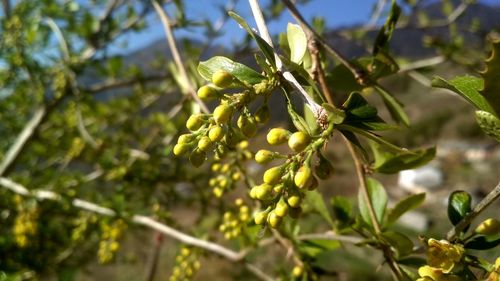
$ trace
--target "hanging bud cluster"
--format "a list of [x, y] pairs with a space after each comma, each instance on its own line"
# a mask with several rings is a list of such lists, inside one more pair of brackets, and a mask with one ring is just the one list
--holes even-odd
[[229, 152], [230, 156], [226, 161], [222, 160], [215, 160], [212, 164], [211, 169], [214, 175], [209, 181], [209, 185], [212, 189], [213, 194], [218, 198], [222, 197], [223, 194], [234, 189], [239, 181], [242, 180], [242, 170], [241, 172], [238, 164], [248, 160], [252, 159], [253, 154], [248, 148], [248, 141], [242, 141], [236, 146], [235, 150]]
[[254, 218], [256, 224], [266, 224], [274, 228], [278, 227], [281, 223], [284, 217], [288, 215], [294, 219], [301, 213], [301, 204], [307, 190], [314, 190], [318, 185], [318, 181], [313, 171], [312, 164], [313, 155], [317, 154], [319, 159], [318, 164], [314, 168], [318, 177], [325, 178], [331, 173], [331, 166], [327, 159], [322, 156], [318, 151], [319, 147], [324, 143], [324, 139], [320, 138], [314, 138], [304, 132], [299, 131], [294, 133], [282, 128], [272, 128], [266, 136], [268, 144], [275, 146], [287, 143], [292, 152], [289, 156], [267, 150], [259, 150], [255, 155], [255, 161], [260, 164], [265, 165], [276, 159], [286, 159], [284, 163], [270, 168], [264, 172], [262, 184], [254, 186], [250, 191], [250, 197], [254, 199], [259, 200], [266, 209], [256, 214]]
[[16, 195], [14, 199], [18, 213], [15, 219], [12, 230], [16, 244], [21, 248], [27, 247], [31, 237], [37, 234], [38, 225], [37, 221], [38, 217], [38, 209], [36, 208], [36, 204], [30, 204], [33, 202], [24, 202], [21, 197]]
[[200, 269], [201, 265], [199, 261], [199, 254], [196, 249], [187, 246], [183, 246], [180, 250], [175, 259], [175, 264], [172, 270], [172, 274], [168, 280], [171, 281], [187, 281], [191, 280], [198, 270]]
[[235, 200], [235, 206], [234, 210], [231, 210], [224, 213], [223, 217], [223, 221], [219, 228], [220, 232], [223, 232], [224, 238], [228, 240], [233, 239], [239, 236], [248, 222], [250, 218], [250, 210], [249, 206], [244, 203], [243, 199], [239, 198]]
[[104, 264], [110, 262], [113, 258], [116, 252], [119, 250], [120, 246], [119, 241], [123, 234], [127, 226], [123, 220], [119, 219], [110, 224], [104, 223], [101, 224], [101, 240], [99, 244], [98, 255], [99, 263]]
[[[173, 149], [173, 153], [178, 156], [189, 153], [189, 159], [193, 166], [198, 167], [202, 165], [206, 159], [208, 153], [213, 152], [218, 159], [222, 159], [227, 153], [235, 148], [237, 144], [244, 140], [255, 136], [258, 129], [258, 124], [265, 123], [269, 120], [269, 108], [267, 104], [268, 97], [272, 90], [277, 86], [275, 82], [268, 82], [268, 80], [264, 80], [260, 83], [252, 86], [235, 78], [232, 74], [223, 70], [213, 73], [212, 80], [212, 84], [203, 86], [198, 90], [197, 94], [202, 100], [219, 99], [220, 101], [219, 105], [214, 109], [212, 114], [194, 114], [190, 116], [186, 123], [186, 128], [192, 132], [179, 136], [177, 143]], [[249, 110], [249, 104], [260, 96], [263, 97], [264, 103], [253, 113]], [[242, 89], [241, 92], [233, 93], [223, 93], [222, 91], [229, 88], [236, 89]]]

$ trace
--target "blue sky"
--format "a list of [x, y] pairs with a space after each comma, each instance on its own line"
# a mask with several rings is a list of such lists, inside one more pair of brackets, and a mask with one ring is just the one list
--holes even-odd
[[[316, 16], [322, 16], [326, 21], [327, 26], [331, 28], [338, 27], [367, 22], [370, 18], [371, 12], [377, 0], [311, 0], [308, 4], [298, 6], [301, 12], [309, 21]], [[164, 35], [160, 22], [155, 14], [151, 14], [147, 20], [149, 26], [146, 30], [136, 34], [129, 34], [121, 38], [129, 41], [126, 50], [121, 50], [117, 49], [113, 50], [119, 52], [136, 50], [148, 45], [154, 41], [162, 39]], [[208, 18], [212, 23], [221, 17], [221, 12], [218, 7], [225, 4], [228, 0], [185, 0], [188, 19], [197, 19]], [[227, 46], [233, 42], [237, 42], [243, 37], [244, 33], [233, 20], [228, 20], [223, 28], [225, 34], [214, 43], [222, 44]], [[268, 24], [270, 31], [274, 34], [286, 30], [286, 23], [295, 21], [286, 10], [279, 20], [272, 22]], [[250, 9], [246, 0], [239, 0], [235, 10], [244, 18], [248, 21], [251, 26], [255, 26]], [[176, 36], [181, 37], [187, 36], [195, 38], [204, 38], [194, 29], [192, 32], [180, 31], [176, 32]], [[483, 0], [479, 2], [500, 5], [500, 0]], [[261, 5], [264, 6], [270, 0], [261, 0]]]

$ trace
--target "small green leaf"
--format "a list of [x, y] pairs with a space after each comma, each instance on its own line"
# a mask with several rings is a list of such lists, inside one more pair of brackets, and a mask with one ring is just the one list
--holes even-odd
[[334, 107], [331, 105], [327, 103], [323, 103], [322, 106], [327, 112], [328, 114], [328, 121], [336, 125], [340, 124], [345, 120], [346, 116], [346, 114], [344, 110]]
[[404, 124], [405, 126], [409, 126], [410, 122], [408, 116], [404, 110], [402, 105], [395, 97], [388, 93], [385, 89], [378, 85], [375, 85], [374, 88], [379, 94], [382, 98], [392, 117], [396, 122]]
[[381, 173], [385, 173], [389, 174], [398, 172], [402, 170], [411, 169], [416, 168], [425, 164], [432, 160], [435, 156], [436, 151], [435, 147], [430, 148], [411, 151], [406, 151], [404, 150], [398, 153], [393, 153], [383, 150], [379, 144], [374, 142], [370, 142], [370, 146], [373, 152], [374, 157], [376, 161], [372, 164], [372, 168], [376, 171]]
[[449, 196], [448, 203], [448, 216], [453, 225], [457, 225], [471, 210], [471, 195], [464, 191], [455, 191]]
[[334, 215], [337, 221], [339, 221], [343, 224], [347, 224], [352, 220], [353, 208], [351, 203], [346, 197], [340, 196], [335, 196], [331, 198], [331, 202]]
[[300, 64], [307, 50], [307, 39], [306, 35], [300, 26], [296, 24], [288, 23], [287, 30], [287, 34], [288, 44], [291, 52], [290, 56], [290, 60], [295, 63]]
[[319, 192], [315, 191], [308, 191], [305, 198], [305, 202], [321, 215], [331, 226], [334, 226], [334, 224], [330, 213], [327, 208], [322, 196]]
[[[377, 221], [382, 225], [384, 216], [386, 211], [388, 197], [386, 192], [384, 188], [381, 183], [376, 180], [372, 178], [367, 178], [366, 182], [368, 191], [369, 198], [374, 209]], [[358, 201], [360, 213], [364, 221], [370, 225], [373, 226], [370, 215], [369, 208], [363, 194], [362, 189], [358, 193]]]
[[229, 11], [228, 13], [233, 19], [237, 21], [239, 25], [247, 31], [252, 38], [256, 41], [257, 45], [264, 55], [266, 57], [273, 67], [276, 67], [276, 63], [273, 48], [260, 36], [254, 31], [253, 31], [244, 19], [233, 11]]
[[480, 110], [486, 111], [492, 114], [496, 114], [495, 112], [483, 95], [481, 95], [479, 91], [483, 88], [484, 83], [482, 79], [478, 78], [479, 77], [467, 76], [457, 77], [449, 81], [447, 81], [440, 77], [436, 76], [432, 81], [432, 86], [439, 88], [444, 88], [452, 91], [459, 95], [465, 99], [470, 103]]
[[486, 250], [494, 248], [500, 245], [500, 238], [494, 239], [491, 240], [484, 236], [477, 236], [465, 244], [465, 248], [469, 249], [480, 250]]
[[499, 117], [500, 117], [500, 56], [500, 38], [496, 38], [490, 37], [492, 42], [492, 53], [490, 57], [485, 61], [486, 68], [481, 74], [484, 79], [484, 88], [481, 89], [482, 96], [488, 101], [494, 111], [489, 113], [494, 114]]
[[311, 130], [313, 134], [319, 131], [319, 126], [317, 120], [315, 116], [307, 105], [305, 103], [304, 108], [304, 114], [305, 120], [308, 126]]
[[369, 131], [352, 126], [342, 124], [337, 126], [338, 130], [348, 131], [361, 135], [380, 144], [385, 146], [387, 148], [396, 153], [400, 153], [407, 152], [407, 150], [399, 147], [391, 143], [379, 136]]
[[388, 49], [389, 42], [391, 38], [400, 14], [401, 14], [401, 8], [397, 4], [395, 0], [393, 0], [392, 3], [390, 12], [386, 21], [377, 35], [376, 39], [375, 39], [373, 51], [373, 55], [377, 55], [379, 51]]
[[401, 233], [393, 231], [387, 231], [382, 234], [383, 238], [396, 250], [397, 256], [398, 258], [406, 256], [411, 253], [412, 253], [413, 249], [413, 243], [408, 237]]
[[301, 253], [311, 258], [314, 258], [323, 253], [326, 252], [334, 250], [340, 247], [340, 242], [334, 240], [316, 239], [311, 239], [307, 240], [303, 240], [298, 244], [298, 248]]
[[488, 112], [484, 111], [476, 111], [476, 120], [481, 129], [488, 135], [492, 137], [497, 141], [500, 142], [500, 119]]
[[417, 194], [411, 195], [409, 196], [397, 203], [395, 207], [389, 210], [388, 216], [387, 219], [387, 223], [388, 225], [392, 224], [398, 220], [403, 214], [411, 210], [416, 208], [422, 204], [424, 202], [426, 195], [425, 193], [419, 193], [421, 194]]
[[362, 96], [362, 95], [356, 92], [353, 92], [344, 103], [343, 106], [348, 114], [348, 119], [350, 114], [354, 118], [364, 119], [368, 119], [373, 118], [377, 116], [377, 109], [368, 103]]
[[198, 66], [198, 71], [202, 77], [206, 80], [211, 82], [213, 73], [219, 70], [224, 70], [230, 73], [239, 80], [253, 85], [261, 82], [264, 78], [263, 76], [252, 69], [242, 64], [233, 61], [225, 57], [221, 56], [215, 56], [206, 61], [200, 62]]
[[287, 110], [290, 117], [294, 125], [297, 129], [297, 130], [308, 133], [310, 136], [312, 132], [313, 131], [309, 128], [308, 124], [305, 119], [301, 116], [294, 110], [293, 106], [290, 101], [289, 99], [287, 102]]

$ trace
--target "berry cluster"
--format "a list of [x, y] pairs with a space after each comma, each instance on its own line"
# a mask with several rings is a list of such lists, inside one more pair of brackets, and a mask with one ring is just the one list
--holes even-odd
[[99, 244], [98, 254], [99, 262], [103, 264], [110, 262], [113, 258], [115, 254], [119, 249], [120, 245], [118, 241], [122, 236], [126, 228], [126, 225], [124, 221], [119, 218], [110, 225], [106, 223], [101, 223], [101, 229], [102, 233], [101, 236], [101, 240]]
[[240, 169], [240, 163], [253, 158], [253, 153], [248, 150], [248, 141], [245, 140], [239, 143], [236, 147], [234, 151], [230, 152], [232, 154], [231, 157], [227, 157], [228, 160], [224, 163], [222, 159], [215, 160], [212, 164], [211, 169], [216, 175], [209, 180], [209, 185], [212, 189], [214, 196], [219, 198], [228, 191], [233, 190], [236, 185], [236, 183], [242, 179], [242, 172]]
[[[218, 159], [222, 159], [229, 151], [234, 150], [235, 146], [243, 140], [250, 138], [256, 135], [259, 123], [266, 123], [269, 119], [269, 109], [267, 105], [267, 99], [272, 90], [277, 86], [273, 79], [269, 80], [264, 80], [260, 83], [255, 85], [249, 85], [245, 82], [237, 79], [230, 73], [224, 70], [220, 70], [213, 73], [211, 85], [202, 86], [197, 93], [202, 100], [208, 100], [216, 98], [220, 99], [220, 103], [214, 110], [212, 114], [192, 114], [186, 122], [186, 126], [192, 133], [180, 135], [177, 142], [173, 149], [174, 155], [182, 155], [190, 152], [189, 160], [196, 167], [201, 166], [204, 162], [208, 152], [213, 151]], [[253, 115], [249, 108], [249, 104], [261, 95], [265, 101]], [[243, 90], [237, 93], [222, 93], [221, 90], [228, 88], [242, 88]], [[236, 116], [239, 115], [236, 122], [236, 127], [231, 123]]]
[[185, 246], [183, 246], [180, 250], [175, 260], [176, 262], [173, 268], [172, 273], [168, 281], [187, 281], [191, 280], [195, 273], [199, 270], [201, 265], [199, 261], [199, 255], [195, 249]]
[[[271, 145], [279, 145], [287, 143], [293, 154], [285, 155], [267, 150], [261, 150], [256, 153], [255, 158], [256, 162], [260, 164], [266, 164], [275, 159], [286, 159], [283, 164], [267, 169], [263, 175], [263, 183], [253, 187], [250, 191], [250, 197], [261, 201], [266, 209], [256, 214], [254, 218], [256, 224], [263, 224], [267, 222], [268, 225], [274, 228], [278, 227], [286, 215], [296, 218], [301, 212], [300, 206], [306, 190], [313, 190], [319, 185], [316, 176], [323, 179], [331, 173], [332, 168], [330, 163], [319, 152], [319, 148], [324, 144], [325, 139], [321, 137], [313, 137], [304, 132], [299, 131], [294, 133], [282, 128], [272, 128], [267, 135], [267, 142]], [[319, 160], [315, 168], [316, 177], [314, 176], [312, 167], [312, 160], [315, 153]]]
[[238, 237], [242, 233], [242, 229], [245, 227], [250, 217], [250, 208], [244, 203], [243, 199], [239, 198], [235, 200], [235, 204], [238, 210], [233, 212], [232, 211], [228, 211], [224, 213], [223, 219], [223, 223], [219, 226], [219, 230], [224, 234], [224, 238], [228, 240]]

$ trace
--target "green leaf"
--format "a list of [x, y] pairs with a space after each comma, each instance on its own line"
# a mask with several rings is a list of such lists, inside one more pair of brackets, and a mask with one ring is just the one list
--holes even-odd
[[[369, 199], [370, 200], [375, 212], [376, 218], [380, 225], [383, 225], [383, 220], [386, 210], [388, 198], [385, 190], [381, 183], [376, 180], [372, 178], [367, 178], [366, 181], [368, 191]], [[363, 195], [363, 191], [361, 189], [358, 193], [358, 201], [360, 213], [364, 221], [371, 226], [373, 226], [370, 215], [369, 208], [365, 199]]]
[[439, 88], [444, 88], [452, 91], [459, 95], [465, 99], [470, 103], [480, 110], [486, 111], [492, 114], [496, 114], [491, 106], [483, 95], [481, 95], [479, 91], [483, 88], [484, 83], [482, 79], [478, 78], [479, 77], [467, 76], [457, 77], [449, 81], [447, 81], [440, 77], [436, 76], [432, 81], [432, 86]]
[[464, 191], [455, 191], [449, 196], [448, 203], [448, 216], [453, 225], [457, 225], [471, 210], [471, 195]]
[[300, 64], [307, 50], [307, 39], [306, 35], [300, 26], [296, 24], [288, 23], [287, 28], [287, 35], [288, 43], [290, 50], [290, 60], [295, 63]]
[[341, 124], [336, 127], [340, 130], [349, 131], [363, 136], [380, 144], [385, 146], [387, 148], [396, 153], [408, 152], [406, 151], [408, 150], [399, 147], [391, 143], [379, 136], [369, 131], [352, 126], [348, 125]]
[[476, 111], [476, 120], [481, 129], [488, 135], [492, 137], [497, 141], [500, 142], [500, 119], [488, 112], [484, 111]]
[[494, 248], [500, 245], [500, 238], [494, 239], [491, 240], [484, 236], [477, 236], [465, 244], [465, 248], [469, 249], [480, 250], [486, 250]]
[[319, 126], [317, 120], [315, 116], [308, 106], [305, 103], [304, 105], [304, 114], [305, 120], [308, 126], [313, 134], [318, 132], [319, 128]]
[[344, 110], [334, 107], [331, 105], [327, 103], [323, 103], [322, 106], [327, 112], [328, 114], [328, 122], [336, 125], [340, 124], [345, 120], [346, 116], [346, 114]]
[[411, 210], [416, 208], [421, 205], [424, 201], [426, 196], [426, 193], [422, 193], [418, 194], [415, 194], [405, 198], [397, 203], [395, 207], [389, 210], [387, 219], [387, 223], [388, 225], [392, 224], [398, 220], [403, 214]]
[[294, 125], [297, 129], [297, 130], [308, 133], [310, 135], [312, 134], [312, 130], [310, 129], [306, 120], [295, 111], [292, 104], [291, 104], [290, 100], [287, 100], [287, 110], [290, 117]]
[[355, 127], [367, 130], [385, 130], [394, 129], [398, 126], [391, 125], [384, 122], [377, 114], [377, 109], [371, 105], [357, 92], [353, 92], [346, 101], [343, 106], [347, 114], [344, 123]]
[[378, 52], [382, 50], [388, 50], [389, 42], [391, 38], [400, 14], [401, 10], [397, 4], [395, 0], [392, 1], [391, 9], [388, 16], [387, 20], [378, 33], [374, 43], [373, 55], [377, 55]]
[[486, 65], [486, 68], [481, 74], [484, 80], [484, 87], [481, 91], [482, 95], [489, 103], [494, 111], [495, 112], [489, 112], [499, 117], [500, 117], [500, 54], [500, 38], [494, 38], [490, 37], [492, 40], [492, 48], [493, 50], [491, 56], [485, 61]]
[[402, 259], [398, 259], [398, 263], [405, 265], [411, 266], [417, 268], [418, 268], [427, 264], [427, 263], [426, 259], [419, 257], [409, 256], [411, 257], [406, 257]]
[[264, 55], [266, 57], [273, 67], [276, 67], [276, 63], [273, 48], [261, 37], [253, 30], [252, 30], [244, 19], [233, 11], [229, 11], [228, 13], [234, 20], [238, 22], [238, 24], [246, 30], [252, 38], [256, 41], [257, 45]]
[[391, 116], [396, 122], [404, 124], [405, 126], [409, 126], [410, 122], [408, 116], [404, 110], [402, 105], [395, 97], [388, 93], [385, 89], [378, 85], [373, 86], [377, 92], [381, 97], [382, 98], [384, 103], [388, 109], [391, 115]]
[[233, 61], [228, 58], [221, 56], [215, 56], [206, 61], [200, 62], [198, 66], [198, 71], [202, 77], [206, 80], [211, 82], [213, 73], [219, 70], [224, 70], [230, 73], [239, 80], [253, 85], [261, 82], [264, 78], [263, 76], [252, 69], [242, 64]]
[[385, 173], [389, 174], [398, 172], [402, 170], [411, 169], [421, 166], [427, 163], [432, 160], [435, 156], [436, 151], [435, 147], [430, 148], [411, 151], [406, 151], [404, 150], [398, 153], [393, 153], [383, 150], [379, 144], [374, 142], [370, 142], [370, 146], [373, 152], [375, 160], [371, 168], [380, 173]]
[[382, 234], [383, 238], [396, 250], [397, 256], [398, 258], [406, 256], [413, 252], [413, 243], [408, 237], [401, 233], [393, 231], [388, 231], [383, 233]]
[[323, 253], [326, 252], [334, 250], [340, 247], [340, 242], [334, 240], [316, 239], [310, 239], [306, 240], [303, 240], [298, 244], [298, 248], [301, 253], [311, 258], [314, 258]]
[[347, 224], [352, 220], [353, 208], [351, 203], [348, 198], [347, 198], [343, 196], [335, 196], [331, 198], [331, 202], [334, 215], [337, 221], [339, 221], [343, 224]]
[[308, 191], [305, 198], [305, 202], [321, 215], [333, 228], [334, 224], [331, 215], [327, 208], [322, 195], [317, 191]]

